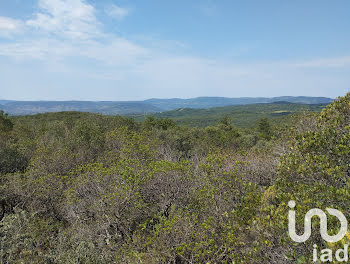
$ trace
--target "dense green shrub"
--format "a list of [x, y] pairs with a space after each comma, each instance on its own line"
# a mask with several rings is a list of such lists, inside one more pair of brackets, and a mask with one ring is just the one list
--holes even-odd
[[[288, 200], [296, 200], [298, 214], [302, 215], [311, 208], [335, 207], [349, 216], [350, 104], [350, 93], [327, 107], [319, 116], [308, 115], [296, 122], [292, 128], [287, 130], [284, 126], [273, 126], [264, 118], [250, 128], [239, 129], [232, 125], [232, 120], [224, 116], [217, 124], [201, 128], [193, 128], [177, 125], [170, 119], [149, 118], [141, 123], [119, 116], [104, 116], [86, 113], [68, 112], [11, 118], [4, 114], [0, 113], [0, 237], [1, 247], [0, 256], [2, 263], [210, 263], [310, 263], [313, 243], [326, 246], [316, 232], [307, 243], [299, 245], [292, 242], [287, 233]], [[329, 221], [329, 226], [335, 233], [339, 227], [334, 219]], [[298, 217], [298, 226], [303, 224], [302, 217]]]

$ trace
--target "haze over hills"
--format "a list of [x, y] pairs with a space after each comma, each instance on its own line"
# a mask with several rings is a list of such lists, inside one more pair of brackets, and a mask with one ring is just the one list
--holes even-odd
[[156, 113], [184, 108], [202, 109], [238, 105], [242, 105], [266, 103], [271, 103], [284, 101], [289, 103], [308, 104], [326, 104], [331, 103], [334, 99], [323, 97], [310, 97], [302, 96], [298, 97], [286, 96], [281, 97], [268, 98], [262, 97], [253, 98], [247, 97], [238, 98], [216, 97], [201, 97], [186, 99], [175, 98], [171, 99], [150, 99], [142, 101], [24, 101], [0, 100], [0, 109], [12, 115], [24, 115], [50, 112], [73, 111], [88, 112], [105, 114], [109, 115], [142, 114]]
[[0, 105], [6, 104], [7, 103], [12, 102], [14, 101], [8, 100], [4, 100], [0, 99]]
[[142, 102], [133, 102], [131, 101], [119, 102], [77, 101], [8, 101], [0, 105], [0, 109], [12, 115], [25, 115], [32, 114], [53, 112], [72, 111], [88, 112], [95, 113], [99, 113], [108, 115], [137, 114], [160, 112], [162, 110], [155, 106]]
[[171, 99], [150, 99], [143, 101], [153, 105], [164, 110], [173, 110], [181, 108], [193, 108], [197, 109], [202, 108], [207, 108], [227, 106], [238, 105], [254, 104], [265, 103], [271, 103], [283, 101], [292, 103], [307, 104], [326, 104], [331, 103], [334, 99], [323, 97], [312, 97], [300, 96], [296, 97], [290, 96], [283, 96], [279, 97], [275, 97], [271, 98], [263, 97], [242, 97], [238, 98], [218, 97], [201, 97], [186, 99], [175, 98]]

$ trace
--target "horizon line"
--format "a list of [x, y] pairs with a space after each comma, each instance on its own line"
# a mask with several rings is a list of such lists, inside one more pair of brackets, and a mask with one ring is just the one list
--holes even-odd
[[322, 98], [335, 100], [337, 98], [343, 96], [341, 95], [337, 96], [336, 98], [325, 96], [317, 96], [299, 95], [295, 96], [289, 95], [279, 95], [281, 96], [276, 96], [268, 97], [262, 96], [252, 97], [246, 96], [238, 97], [216, 96], [201, 96], [184, 98], [176, 97], [160, 98], [154, 97], [146, 99], [134, 100], [79, 100], [75, 99], [59, 100], [42, 99], [30, 100], [12, 99], [8, 99], [0, 98], [0, 101], [24, 102], [144, 102], [150, 100], [172, 100], [177, 99], [182, 100], [186, 100], [202, 98], [216, 98], [237, 99], [270, 99], [282, 97], [292, 97], [297, 98], [295, 97]]

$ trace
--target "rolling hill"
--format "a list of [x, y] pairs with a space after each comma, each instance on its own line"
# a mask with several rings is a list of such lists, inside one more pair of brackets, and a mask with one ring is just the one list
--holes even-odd
[[[250, 127], [255, 125], [260, 118], [268, 117], [273, 123], [286, 123], [292, 120], [293, 115], [302, 113], [303, 112], [319, 112], [328, 104], [297, 104], [281, 101], [281, 102], [257, 104], [242, 105], [236, 106], [219, 107], [206, 109], [202, 109], [182, 108], [161, 113], [158, 113], [151, 115], [157, 118], [169, 118], [173, 120], [178, 124], [196, 127], [204, 127], [218, 123], [220, 119], [227, 116], [231, 119], [233, 124], [238, 127]], [[146, 115], [134, 116], [135, 120], [141, 121], [148, 117]]]
[[271, 103], [283, 101], [292, 103], [307, 104], [326, 104], [331, 103], [334, 99], [323, 97], [309, 97], [301, 96], [297, 97], [288, 96], [284, 96], [280, 97], [275, 97], [271, 98], [259, 97], [254, 98], [246, 97], [238, 98], [216, 97], [200, 97], [188, 99], [181, 99], [177, 98], [171, 99], [151, 99], [143, 101], [159, 108], [167, 111], [182, 108], [208, 108], [238, 105], [256, 104], [263, 103]]
[[0, 109], [3, 110], [11, 115], [24, 115], [42, 113], [54, 112], [71, 111], [75, 111], [97, 113], [106, 114], [108, 115], [139, 114], [158, 112], [162, 111], [155, 106], [142, 102], [105, 102], [83, 101], [12, 101], [2, 105], [0, 105]]
[[157, 113], [179, 109], [185, 109], [189, 108], [194, 109], [204, 109], [216, 107], [234, 106], [267, 103], [265, 104], [283, 101], [291, 103], [308, 104], [326, 104], [331, 103], [334, 99], [322, 97], [295, 97], [285, 96], [286, 97], [263, 98], [265, 97], [249, 98], [248, 97], [242, 98], [210, 97], [201, 97], [189, 99], [181, 99], [177, 98], [173, 99], [150, 99], [142, 101], [22, 101], [0, 100], [0, 109], [12, 115], [23, 115], [52, 112], [73, 111], [99, 113], [109, 115], [126, 115], [128, 114], [141, 115], [153, 113]]

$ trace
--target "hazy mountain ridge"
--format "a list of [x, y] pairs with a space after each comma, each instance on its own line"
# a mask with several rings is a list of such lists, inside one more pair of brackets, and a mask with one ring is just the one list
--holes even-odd
[[282, 102], [304, 104], [326, 104], [331, 103], [334, 99], [323, 97], [312, 97], [300, 96], [298, 97], [288, 96], [270, 98], [260, 97], [253, 98], [249, 97], [236, 98], [218, 97], [201, 97], [186, 99], [175, 98], [171, 99], [150, 99], [142, 101], [22, 101], [0, 100], [0, 109], [12, 115], [24, 115], [51, 112], [74, 111], [98, 113], [110, 115], [141, 114], [147, 114], [174, 110], [182, 108], [204, 109], [216, 107], [221, 107], [237, 105], [241, 105]]
[[126, 102], [105, 102], [83, 101], [14, 101], [12, 102], [7, 102], [6, 104], [0, 105], [0, 108], [11, 115], [22, 115], [42, 113], [52, 112], [71, 111], [90, 112], [94, 113], [111, 114], [121, 114], [119, 115], [128, 114], [139, 114], [159, 112], [162, 110], [150, 104], [142, 102], [134, 102], [130, 101]]
[[0, 105], [4, 105], [10, 102], [14, 102], [13, 101], [9, 100], [6, 100], [0, 99]]
[[151, 99], [144, 101], [165, 110], [174, 110], [180, 108], [208, 108], [228, 106], [237, 105], [256, 104], [263, 103], [271, 103], [284, 101], [289, 103], [310, 104], [326, 104], [331, 103], [334, 99], [323, 97], [314, 97], [300, 96], [296, 97], [290, 96], [283, 96], [279, 97], [274, 97], [270, 98], [264, 97], [243, 97], [239, 98], [217, 97], [201, 97], [186, 99], [175, 98], [169, 99]]

